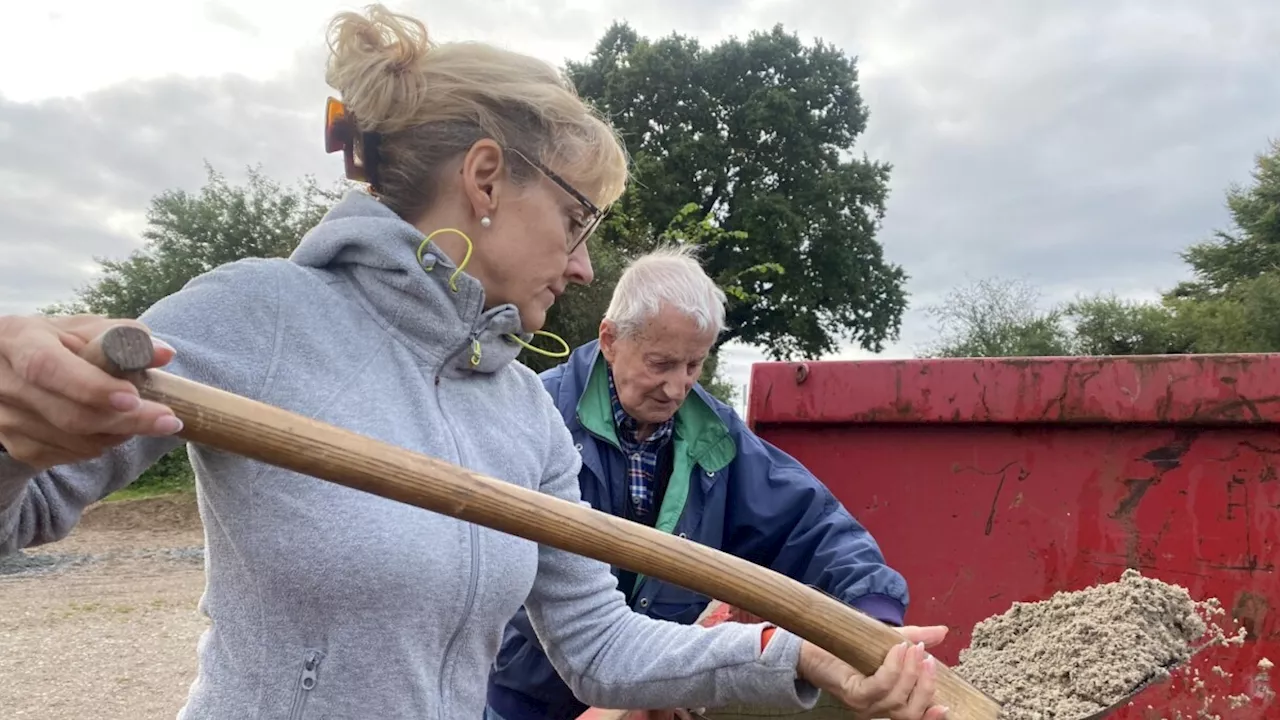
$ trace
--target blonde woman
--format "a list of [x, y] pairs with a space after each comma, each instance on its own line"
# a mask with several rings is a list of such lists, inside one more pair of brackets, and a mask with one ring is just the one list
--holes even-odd
[[[537, 334], [549, 308], [566, 287], [593, 279], [585, 241], [626, 182], [625, 154], [611, 130], [578, 99], [552, 66], [484, 44], [431, 44], [422, 23], [375, 6], [362, 14], [342, 13], [332, 22], [328, 79], [343, 101], [330, 107], [330, 150], [344, 150], [350, 175], [367, 181], [370, 191], [352, 191], [306, 236], [290, 259], [241, 261], [218, 268], [156, 304], [140, 320], [164, 345], [155, 362], [173, 372], [565, 499], [578, 501], [578, 455], [536, 376], [514, 360], [523, 349], [560, 354], [558, 337]], [[900, 646], [880, 673], [868, 679], [788, 633], [748, 624], [705, 629], [654, 621], [629, 611], [606, 564], [204, 447], [192, 446], [199, 505], [206, 533], [207, 587], [200, 606], [212, 624], [198, 645], [199, 669], [180, 718], [480, 718], [485, 711], [486, 678], [506, 622], [523, 603], [557, 670], [585, 702], [610, 707], [700, 706], [736, 702], [805, 708], [821, 687], [876, 717], [934, 720], [932, 664], [919, 644]], [[141, 401], [132, 388], [81, 361], [75, 353], [112, 323], [108, 319], [0, 317], [0, 553], [57, 540], [72, 530], [85, 506], [124, 486], [176, 445], [180, 423], [167, 408]]]

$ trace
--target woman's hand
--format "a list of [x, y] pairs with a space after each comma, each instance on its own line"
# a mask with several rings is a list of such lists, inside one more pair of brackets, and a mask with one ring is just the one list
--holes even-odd
[[941, 720], [947, 716], [948, 709], [934, 704], [936, 661], [924, 649], [942, 642], [947, 632], [946, 626], [897, 628], [907, 641], [891, 649], [879, 670], [873, 676], [864, 676], [826, 651], [808, 642], [803, 644], [797, 669], [801, 678], [832, 696], [855, 711], [859, 718], [886, 718], [890, 720]]
[[[0, 317], [0, 445], [16, 459], [38, 469], [95, 458], [134, 435], [168, 436], [181, 430], [181, 423], [168, 407], [141, 400], [134, 385], [114, 377], [80, 358], [78, 354], [96, 337], [115, 325], [128, 324], [146, 329], [141, 323], [83, 315], [66, 317]], [[157, 340], [152, 367], [164, 365], [174, 357], [173, 349]]]

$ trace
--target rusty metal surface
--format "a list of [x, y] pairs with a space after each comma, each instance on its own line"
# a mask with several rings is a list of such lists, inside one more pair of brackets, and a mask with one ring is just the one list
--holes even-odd
[[[910, 581], [913, 600], [908, 623], [950, 625], [952, 633], [937, 655], [954, 664], [974, 624], [1019, 602], [1117, 579], [1126, 567], [1185, 586], [1197, 599], [1216, 597], [1249, 634], [1243, 648], [1207, 650], [1171, 682], [1154, 686], [1113, 718], [1124, 720], [1170, 717], [1175, 709], [1194, 718], [1206, 694], [1218, 697], [1211, 707], [1225, 720], [1257, 720], [1280, 717], [1273, 676], [1258, 669], [1261, 659], [1280, 660], [1280, 573], [1280, 424], [1280, 412], [1271, 398], [1280, 396], [1280, 357], [1259, 355], [1245, 360], [1207, 359], [1014, 363], [957, 361], [897, 363], [810, 363], [799, 385], [794, 365], [756, 366], [749, 419], [761, 435], [804, 462], [878, 538], [888, 558]], [[1228, 696], [1247, 695], [1249, 704], [1232, 710]], [[1211, 670], [1216, 666], [1232, 675], [1226, 679]]]
[[1132, 358], [930, 359], [802, 363], [760, 363], [753, 365], [748, 413], [752, 423], [806, 423], [981, 422], [1014, 423], [1071, 422], [1215, 424], [1280, 423], [1280, 354], [1136, 357]]

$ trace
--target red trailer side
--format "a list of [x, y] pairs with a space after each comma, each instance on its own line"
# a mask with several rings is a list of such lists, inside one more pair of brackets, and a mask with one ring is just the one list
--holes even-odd
[[[1005, 610], [1015, 601], [1035, 601], [1063, 591], [1116, 580], [1127, 566], [1187, 588], [1195, 598], [1216, 597], [1249, 634], [1243, 647], [1204, 652], [1193, 665], [1223, 719], [1256, 720], [1280, 717], [1280, 704], [1260, 660], [1280, 661], [1280, 626], [1274, 606], [1280, 603], [1280, 479], [1280, 355], [1111, 358], [967, 359], [756, 364], [752, 371], [748, 418], [755, 431], [808, 466], [876, 536], [889, 560], [911, 583], [910, 623], [947, 625], [954, 629], [938, 657], [953, 664], [976, 622]], [[1149, 691], [1115, 720], [1171, 717], [1175, 709], [1192, 717], [1204, 704], [1189, 675]], [[1248, 696], [1248, 704], [1232, 710], [1228, 696]], [[1232, 675], [1224, 679], [1210, 671], [1216, 665]]]

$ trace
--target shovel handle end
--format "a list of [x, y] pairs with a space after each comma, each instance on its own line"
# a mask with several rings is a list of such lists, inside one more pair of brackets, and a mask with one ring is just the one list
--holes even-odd
[[117, 377], [123, 377], [146, 370], [153, 361], [154, 347], [149, 333], [144, 329], [130, 325], [120, 325], [111, 328], [94, 339], [80, 352], [80, 357], [101, 369]]

